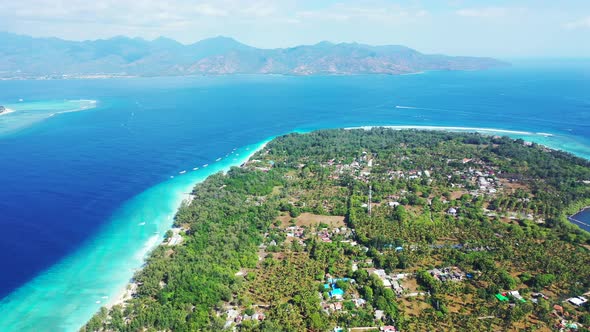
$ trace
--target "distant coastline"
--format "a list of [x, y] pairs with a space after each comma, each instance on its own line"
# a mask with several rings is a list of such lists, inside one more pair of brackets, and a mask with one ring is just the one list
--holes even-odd
[[[377, 74], [390, 75], [419, 74], [428, 71], [471, 71], [508, 66], [507, 62], [487, 57], [451, 56], [437, 54], [426, 54], [414, 49], [400, 45], [372, 45], [357, 43], [333, 43], [325, 41], [310, 45], [302, 45], [286, 48], [258, 48], [241, 43], [233, 38], [218, 36], [187, 45], [163, 37], [152, 41], [122, 37], [81, 42], [56, 39], [45, 39], [0, 32], [0, 42], [11, 57], [0, 56], [0, 62], [7, 63], [0, 75], [3, 79], [96, 79], [139, 76], [144, 77], [205, 75], [259, 74], [264, 75], [281, 74], [299, 76], [329, 76]], [[34, 49], [43, 47], [51, 57], [42, 55], [31, 60], [30, 55], [18, 47], [22, 42]], [[62, 65], [57, 72], [53, 62], [54, 58], [63, 58]]]
[[[63, 80], [98, 80], [105, 79], [128, 78], [136, 78], [140, 76], [134, 75], [100, 74], [91, 74], [69, 75], [63, 74], [65, 75], [26, 75], [18, 76], [0, 77], [0, 81], [22, 81], [31, 80], [40, 81]], [[142, 76], [143, 77], [153, 77], [151, 76]], [[160, 77], [158, 76], [152, 76], [155, 77]]]

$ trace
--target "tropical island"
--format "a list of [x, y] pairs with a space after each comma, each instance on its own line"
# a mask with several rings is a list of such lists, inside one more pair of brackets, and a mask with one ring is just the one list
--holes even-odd
[[[232, 38], [220, 36], [199, 41], [189, 45], [182, 44], [172, 39], [161, 37], [151, 41], [139, 38], [116, 37], [108, 39], [79, 42], [50, 38], [36, 38], [8, 33], [0, 32], [0, 44], [4, 46], [0, 57], [0, 79], [95, 79], [119, 77], [251, 74], [274, 74], [307, 76], [312, 75], [344, 75], [375, 74], [396, 75], [435, 70], [478, 70], [508, 65], [502, 61], [485, 57], [451, 56], [436, 54], [426, 54], [401, 45], [388, 45], [376, 46], [357, 43], [332, 43], [324, 41], [313, 45], [301, 45], [287, 48], [267, 49], [256, 48], [239, 42]], [[33, 58], [29, 55], [31, 50], [45, 50]]]
[[274, 139], [241, 167], [233, 167], [227, 174], [217, 173], [193, 188], [193, 199], [182, 206], [163, 244], [151, 253], [144, 268], [135, 275], [129, 288], [132, 298], [109, 308], [102, 308], [81, 331], [216, 331], [236, 329], [240, 331], [499, 331], [587, 330], [590, 325], [590, 234], [567, 222], [567, 217], [590, 203], [590, 162], [567, 153], [507, 137], [462, 133], [375, 128], [368, 130], [326, 130], [305, 134], [291, 134]]

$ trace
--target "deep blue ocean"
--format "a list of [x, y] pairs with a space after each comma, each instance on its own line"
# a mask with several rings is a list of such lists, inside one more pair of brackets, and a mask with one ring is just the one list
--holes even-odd
[[[516, 61], [511, 67], [477, 72], [436, 72], [399, 76], [336, 76], [316, 77], [248, 76], [31, 81], [0, 81], [0, 105], [8, 105], [17, 112], [0, 116], [0, 224], [3, 235], [0, 239], [0, 299], [0, 330], [73, 330], [78, 328], [126, 283], [147, 250], [157, 242], [169, 225], [180, 194], [212, 172], [240, 162], [262, 142], [274, 136], [291, 132], [327, 128], [379, 125], [457, 127], [511, 135], [566, 150], [586, 158], [590, 158], [590, 61], [555, 61]], [[58, 113], [65, 102], [94, 99], [96, 107], [69, 113]], [[127, 264], [123, 272], [110, 253], [136, 248], [129, 260], [122, 253], [116, 257]], [[137, 226], [146, 221], [151, 228]], [[166, 210], [165, 217], [157, 213]]]

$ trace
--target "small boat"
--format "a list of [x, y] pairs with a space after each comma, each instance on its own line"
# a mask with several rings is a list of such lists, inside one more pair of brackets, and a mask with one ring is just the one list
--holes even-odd
[[146, 223], [147, 222], [142, 222], [137, 225], [141, 226], [144, 226]]
[[221, 160], [223, 158], [217, 158], [215, 161], [217, 162]]
[[196, 167], [192, 169], [195, 171], [199, 169], [200, 168]]
[[205, 168], [209, 166], [208, 164], [204, 164], [203, 167]]
[[179, 174], [185, 174], [186, 172], [186, 170], [182, 170], [184, 171], [179, 172]]

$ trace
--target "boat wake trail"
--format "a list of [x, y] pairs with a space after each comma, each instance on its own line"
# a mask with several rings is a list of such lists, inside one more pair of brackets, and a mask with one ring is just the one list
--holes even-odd
[[420, 110], [433, 111], [451, 112], [455, 112], [456, 111], [446, 109], [430, 108], [419, 107], [409, 106], [396, 105], [395, 108], [398, 109]]

